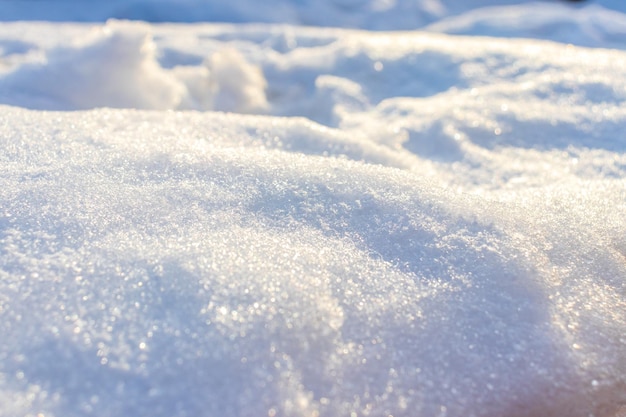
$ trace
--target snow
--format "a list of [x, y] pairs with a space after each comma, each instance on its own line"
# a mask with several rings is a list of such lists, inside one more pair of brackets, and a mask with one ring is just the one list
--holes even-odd
[[583, 8], [573, 10], [565, 4], [546, 4], [539, 7], [532, 3], [505, 7], [499, 6], [480, 8], [458, 16], [452, 16], [433, 23], [425, 27], [424, 30], [454, 34], [506, 37], [518, 37], [544, 39], [583, 46], [624, 49], [626, 45], [626, 19], [624, 6], [618, 11], [593, 4]]
[[[103, 2], [2, 2], [0, 32], [0, 379], [0, 416], [208, 416], [513, 416], [616, 417], [626, 409], [626, 117], [625, 9], [622, 2], [608, 0], [576, 5], [514, 1], [276, 1], [263, 4], [241, 0], [224, 5], [210, 1], [117, 1]], [[371, 31], [420, 27], [420, 31]], [[131, 16], [145, 22], [106, 19]], [[158, 23], [165, 16], [182, 23]], [[186, 23], [202, 19], [227, 23]]]

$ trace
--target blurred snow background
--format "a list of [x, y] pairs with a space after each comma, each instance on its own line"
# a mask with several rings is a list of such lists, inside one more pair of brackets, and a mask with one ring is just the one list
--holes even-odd
[[626, 7], [623, 2], [419, 1], [108, 1], [40, 1], [0, 2], [0, 206], [0, 416], [486, 416], [614, 416], [626, 403], [626, 68]]
[[[0, 21], [31, 20], [56, 21], [104, 21], [111, 18], [163, 22], [287, 23], [292, 25], [327, 26], [376, 30], [412, 30], [436, 23], [439, 30], [446, 29], [455, 33], [462, 31], [467, 34], [473, 24], [472, 34], [492, 35], [491, 29], [500, 35], [507, 34], [515, 36], [520, 29], [533, 37], [541, 37], [548, 32], [566, 32], [575, 37], [579, 34], [571, 26], [586, 27], [584, 31], [604, 31], [603, 20], [609, 20], [614, 29], [624, 34], [622, 16], [614, 12], [626, 12], [626, 6], [622, 0], [598, 0], [582, 1], [548, 0], [543, 2], [519, 0], [319, 0], [267, 0], [262, 3], [252, 0], [239, 0], [231, 2], [214, 0], [3, 0], [0, 10]], [[531, 30], [549, 25], [553, 30]], [[454, 19], [463, 14], [462, 20]], [[587, 21], [582, 25], [576, 25], [582, 21]]]

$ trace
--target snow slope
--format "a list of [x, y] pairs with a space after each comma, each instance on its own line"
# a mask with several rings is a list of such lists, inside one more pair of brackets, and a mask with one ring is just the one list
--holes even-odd
[[[626, 408], [626, 107], [626, 53], [621, 45], [623, 13], [587, 5], [567, 18], [556, 13], [569, 5], [532, 4], [474, 10], [454, 18], [451, 12], [421, 32], [384, 32], [258, 24], [154, 24], [111, 21], [102, 24], [13, 22], [0, 24], [0, 403], [0, 416], [332, 416], [611, 416]], [[360, 26], [331, 12], [323, 23]], [[110, 2], [72, 8], [72, 13], [93, 13]], [[290, 8], [321, 7], [332, 3], [278, 3]], [[585, 29], [595, 19], [603, 21], [600, 32]], [[231, 21], [248, 20], [242, 11], [228, 16]], [[250, 11], [242, 1], [230, 7]]]

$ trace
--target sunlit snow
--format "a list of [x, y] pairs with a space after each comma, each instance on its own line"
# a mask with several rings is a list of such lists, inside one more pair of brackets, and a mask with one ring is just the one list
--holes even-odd
[[609, 0], [571, 5], [564, 2], [356, 0], [236, 2], [165, 0], [86, 2], [4, 2], [0, 6], [0, 265], [0, 417], [178, 417], [315, 417], [470, 417], [619, 417], [626, 411], [626, 56], [626, 4]]

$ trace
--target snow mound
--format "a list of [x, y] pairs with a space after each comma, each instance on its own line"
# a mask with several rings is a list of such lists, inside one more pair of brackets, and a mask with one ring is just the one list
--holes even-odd
[[234, 111], [244, 113], [265, 111], [267, 105], [265, 94], [266, 82], [259, 68], [249, 64], [237, 50], [226, 48], [209, 56], [204, 65], [190, 67], [180, 66], [170, 70], [161, 67], [156, 58], [157, 50], [148, 25], [138, 23], [111, 21], [105, 25], [95, 29], [84, 38], [80, 36], [71, 47], [59, 46], [47, 51], [42, 59], [17, 65], [11, 71], [0, 76], [1, 102], [36, 109], [73, 110], [103, 107], [165, 110], [181, 108], [192, 109]]
[[149, 36], [144, 25], [136, 24], [119, 26], [111, 24], [94, 30], [88, 38], [70, 47], [59, 47], [48, 52], [43, 62], [27, 64], [4, 76], [0, 81], [0, 87], [11, 103], [28, 107], [67, 109], [82, 109], [105, 106], [116, 107], [128, 107], [146, 109], [165, 109], [177, 107], [185, 93], [184, 86], [160, 67], [155, 59], [155, 47]]
[[[598, 186], [586, 182], [586, 193], [566, 186], [546, 200], [542, 192], [508, 204], [454, 193], [400, 170], [338, 159], [321, 158], [231, 142], [251, 120], [239, 115], [213, 120], [201, 139], [183, 134], [195, 115], [176, 114], [157, 123], [152, 113], [105, 110], [77, 113], [41, 113], [3, 107], [3, 137], [2, 224], [1, 314], [3, 330], [1, 397], [15, 412], [63, 416], [110, 415], [369, 415], [579, 416], [606, 415], [624, 399], [626, 306], [623, 298], [626, 269], [622, 219], [611, 214], [623, 210], [624, 180]], [[140, 125], [148, 126], [143, 134], [124, 131]], [[285, 122], [274, 119], [271, 124], [281, 131]], [[149, 129], [150, 120], [162, 130]]]
[[248, 63], [242, 55], [235, 49], [226, 49], [215, 53], [210, 56], [206, 64], [213, 79], [214, 101], [214, 110], [231, 111], [242, 113], [261, 112], [267, 108], [268, 104], [265, 95], [266, 81], [259, 68]]

